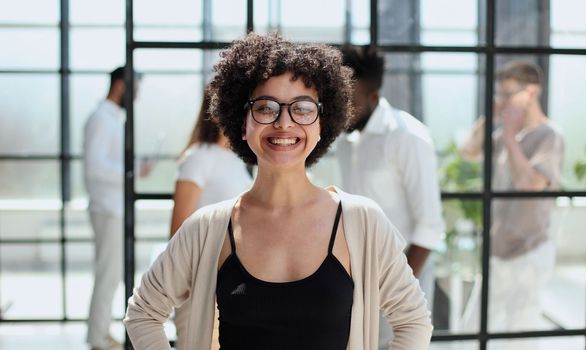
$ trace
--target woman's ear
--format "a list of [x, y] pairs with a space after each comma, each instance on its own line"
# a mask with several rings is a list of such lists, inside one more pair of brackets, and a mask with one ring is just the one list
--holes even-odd
[[242, 138], [242, 140], [246, 140], [246, 120], [244, 120], [241, 132]]

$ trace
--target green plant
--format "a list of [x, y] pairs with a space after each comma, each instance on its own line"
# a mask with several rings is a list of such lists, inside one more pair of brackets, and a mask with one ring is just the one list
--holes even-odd
[[[443, 190], [449, 192], [469, 192], [480, 191], [482, 187], [482, 162], [473, 162], [465, 160], [460, 154], [458, 147], [455, 142], [451, 142], [439, 155], [440, 161], [440, 182]], [[476, 200], [464, 200], [458, 199], [444, 203], [444, 212], [446, 219], [446, 242], [448, 246], [452, 245], [457, 233], [455, 226], [456, 221], [462, 217], [471, 221], [477, 230], [482, 225], [482, 205], [480, 201]]]
[[586, 157], [576, 161], [574, 164], [574, 171], [576, 178], [580, 181], [586, 179]]

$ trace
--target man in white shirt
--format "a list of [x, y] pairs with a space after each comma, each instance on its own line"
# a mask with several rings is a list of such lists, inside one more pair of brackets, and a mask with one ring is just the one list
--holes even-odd
[[[345, 65], [353, 69], [355, 81], [353, 101], [355, 109], [355, 113], [346, 134], [341, 136], [337, 144], [336, 153], [340, 166], [343, 189], [348, 192], [363, 195], [376, 201], [391, 221], [401, 232], [407, 243], [406, 254], [408, 262], [426, 295], [429, 309], [432, 309], [434, 285], [433, 265], [429, 255], [439, 242], [444, 232], [444, 225], [441, 213], [440, 193], [437, 176], [437, 162], [433, 145], [428, 129], [420, 122], [408, 113], [394, 108], [379, 94], [384, 70], [384, 58], [375, 49], [366, 47], [347, 47], [342, 50]], [[393, 334], [385, 321], [380, 320], [380, 330], [379, 348], [387, 350]]]
[[[111, 313], [114, 294], [123, 276], [123, 225], [124, 203], [124, 97], [126, 87], [124, 80], [124, 68], [120, 67], [111, 72], [110, 87], [106, 99], [101, 102], [86, 122], [84, 129], [84, 142], [83, 146], [84, 156], [84, 179], [89, 198], [89, 214], [95, 242], [95, 271], [94, 288], [91, 300], [88, 324], [88, 335], [87, 340], [93, 350], [114, 349], [121, 349], [122, 345], [110, 336], [109, 330], [112, 317]], [[140, 176], [148, 174], [151, 164], [142, 163]]]

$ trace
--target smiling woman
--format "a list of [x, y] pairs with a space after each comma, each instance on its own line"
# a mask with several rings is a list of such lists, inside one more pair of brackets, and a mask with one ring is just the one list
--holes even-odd
[[375, 203], [363, 197], [350, 195], [334, 187], [323, 189], [312, 184], [306, 174], [306, 167], [316, 162], [326, 151], [346, 123], [350, 110], [351, 70], [342, 66], [339, 50], [327, 46], [293, 44], [276, 35], [261, 36], [250, 33], [246, 38], [234, 42], [215, 67], [216, 75], [210, 84], [211, 100], [210, 115], [216, 116], [233, 149], [246, 163], [258, 165], [258, 174], [251, 189], [235, 199], [200, 209], [184, 222], [165, 250], [145, 275], [130, 300], [125, 322], [135, 350], [169, 348], [162, 325], [174, 306], [189, 310], [189, 339], [177, 345], [178, 349], [207, 349], [211, 346], [215, 301], [219, 311], [219, 342], [222, 349], [378, 349], [379, 311], [394, 329], [393, 349], [427, 350], [431, 333], [431, 324], [423, 295], [402, 252], [404, 243], [399, 234]]

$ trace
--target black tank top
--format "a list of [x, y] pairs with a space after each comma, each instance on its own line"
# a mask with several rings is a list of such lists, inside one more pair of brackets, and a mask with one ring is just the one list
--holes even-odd
[[311, 275], [299, 280], [288, 282], [268, 282], [255, 278], [244, 267], [237, 256], [231, 221], [227, 227], [232, 251], [218, 272], [216, 293], [219, 312], [219, 341], [221, 350], [248, 349], [316, 349], [341, 350], [346, 349], [349, 336], [354, 284], [348, 273], [332, 252], [342, 208], [339, 204], [328, 248], [328, 254], [318, 269]]

